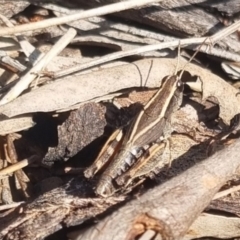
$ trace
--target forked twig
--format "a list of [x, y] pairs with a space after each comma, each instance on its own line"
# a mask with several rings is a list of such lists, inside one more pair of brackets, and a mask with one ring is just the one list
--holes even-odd
[[20, 95], [24, 90], [28, 88], [29, 84], [35, 79], [37, 74], [39, 74], [46, 65], [51, 61], [53, 57], [57, 56], [69, 43], [76, 35], [77, 33], [75, 29], [71, 28], [70, 28], [65, 35], [61, 37], [48, 53], [42, 57], [36, 65], [27, 72], [11, 90], [1, 99], [0, 104], [1, 105], [2, 105], [11, 101]]

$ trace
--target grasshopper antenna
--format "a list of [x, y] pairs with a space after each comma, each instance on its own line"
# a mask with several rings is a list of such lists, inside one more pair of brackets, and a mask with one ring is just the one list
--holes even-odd
[[[184, 71], [186, 67], [194, 58], [200, 50], [201, 48], [207, 40], [209, 37], [206, 37], [204, 41], [202, 42], [200, 46], [198, 46], [198, 48], [195, 52], [191, 57], [189, 60], [184, 66], [179, 76], [179, 79], [181, 79]], [[179, 45], [177, 46], [180, 46], [180, 42], [179, 40]], [[179, 61], [177, 64], [178, 66]]]
[[179, 69], [180, 55], [180, 51], [181, 43], [179, 39], [178, 49], [177, 60], [177, 65], [175, 70], [174, 75], [177, 75], [178, 67]]

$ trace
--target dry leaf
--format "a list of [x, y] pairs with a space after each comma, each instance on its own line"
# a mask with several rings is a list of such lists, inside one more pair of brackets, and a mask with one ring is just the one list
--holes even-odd
[[[168, 59], [147, 59], [128, 64], [122, 66], [118, 66], [113, 68], [103, 69], [99, 71], [79, 76], [74, 75], [54, 82], [29, 93], [25, 94], [17, 99], [7, 104], [0, 107], [0, 112], [10, 117], [31, 112], [45, 112], [54, 111], [66, 108], [78, 103], [89, 101], [94, 101], [94, 99], [125, 88], [139, 87], [145, 85], [149, 87], [158, 87], [162, 78], [166, 76], [174, 73], [176, 66], [176, 61], [172, 59]], [[220, 106], [220, 117], [228, 124], [235, 114], [240, 112], [239, 96], [237, 96], [237, 90], [227, 83], [221, 78], [207, 70], [193, 64], [188, 64], [186, 68], [191, 74], [199, 76], [203, 83], [203, 100], [211, 96], [215, 96], [219, 102]], [[180, 70], [184, 65], [184, 61], [181, 61], [180, 66]]]

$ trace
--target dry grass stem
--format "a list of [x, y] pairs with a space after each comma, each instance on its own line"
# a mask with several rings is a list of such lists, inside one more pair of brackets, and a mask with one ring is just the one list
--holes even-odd
[[235, 186], [225, 190], [219, 192], [214, 196], [213, 200], [215, 200], [228, 195], [238, 191], [240, 190], [240, 184], [239, 186]]
[[0, 211], [2, 211], [10, 209], [15, 208], [23, 204], [24, 203], [26, 202], [17, 202], [15, 203], [8, 204], [2, 205], [0, 207]]
[[31, 157], [27, 159], [25, 159], [16, 163], [12, 165], [7, 167], [0, 170], [0, 179], [3, 175], [4, 178], [7, 174], [10, 174], [27, 166], [31, 164], [37, 160], [38, 159], [34, 156]]
[[115, 53], [109, 54], [105, 56], [91, 61], [84, 64], [79, 65], [66, 69], [57, 72], [54, 76], [56, 78], [60, 77], [76, 72], [105, 63], [118, 59], [129, 56], [143, 53], [156, 50], [160, 50], [162, 49], [180, 46], [184, 46], [194, 44], [202, 44], [205, 40], [205, 44], [213, 44], [225, 37], [236, 31], [236, 27], [240, 27], [240, 21], [239, 21], [235, 23], [222, 30], [210, 37], [190, 38], [189, 40], [189, 38], [178, 40], [156, 44], [149, 45], [141, 47], [134, 49], [124, 51], [120, 51]]

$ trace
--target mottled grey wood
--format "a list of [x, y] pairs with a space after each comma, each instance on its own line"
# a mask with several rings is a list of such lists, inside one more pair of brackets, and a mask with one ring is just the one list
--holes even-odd
[[63, 186], [55, 189], [42, 195], [36, 199], [25, 204], [24, 204], [8, 214], [0, 215], [0, 239], [12, 239], [19, 240], [25, 239], [38, 240], [43, 239], [47, 236], [63, 228], [80, 224], [89, 219], [103, 212], [111, 206], [123, 200], [123, 197], [117, 198], [110, 198], [106, 199], [98, 198], [90, 198], [88, 194], [91, 194], [91, 186], [87, 183], [79, 179], [76, 179]]
[[204, 209], [209, 203], [214, 195], [225, 182], [233, 177], [240, 165], [239, 158], [239, 154], [240, 140], [237, 140], [234, 144], [217, 153], [203, 162], [193, 167], [167, 182], [146, 192], [145, 194], [130, 202], [119, 210], [115, 212], [84, 232], [78, 239], [110, 240], [133, 239], [138, 235], [149, 229], [157, 230], [161, 235], [163, 239], [180, 239], [185, 233], [196, 218]]

